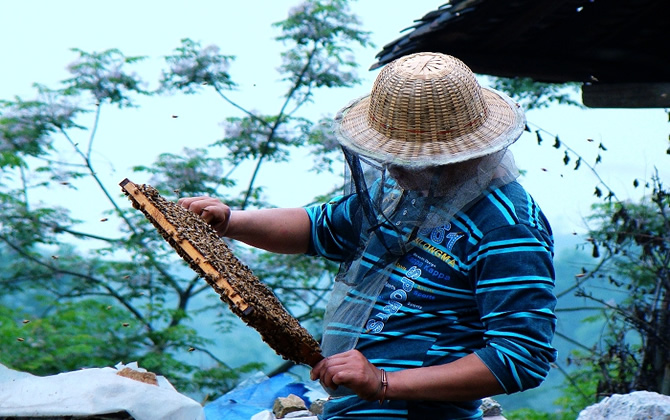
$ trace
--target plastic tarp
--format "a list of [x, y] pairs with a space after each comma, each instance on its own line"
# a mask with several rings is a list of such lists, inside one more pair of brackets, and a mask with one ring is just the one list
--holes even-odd
[[288, 373], [284, 373], [271, 377], [260, 375], [251, 378], [226, 394], [206, 405], [204, 409], [207, 420], [249, 420], [256, 415], [265, 411], [271, 411], [275, 400], [280, 397], [286, 397], [293, 394], [303, 399], [308, 407], [316, 398], [320, 398], [326, 395], [323, 391], [297, 380], [295, 376]]
[[124, 366], [141, 371], [134, 363], [126, 366], [118, 364], [116, 368], [93, 368], [41, 377], [22, 372], [18, 372], [0, 365], [0, 417], [22, 417], [87, 416], [116, 413], [125, 411], [137, 420], [205, 420], [204, 409], [199, 403], [177, 392], [165, 377], [157, 376], [158, 386], [116, 375]]

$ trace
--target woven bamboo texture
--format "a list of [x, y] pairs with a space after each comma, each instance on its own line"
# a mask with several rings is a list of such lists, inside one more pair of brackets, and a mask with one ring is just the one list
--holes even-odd
[[397, 59], [382, 69], [376, 79], [370, 94], [349, 105], [342, 113], [342, 118], [336, 123], [336, 131], [342, 144], [361, 154], [379, 162], [400, 164], [409, 167], [431, 166], [458, 162], [498, 151], [515, 141], [521, 133], [525, 120], [522, 112], [509, 98], [491, 89], [483, 89], [470, 69], [461, 61], [448, 55], [431, 53], [417, 53]]

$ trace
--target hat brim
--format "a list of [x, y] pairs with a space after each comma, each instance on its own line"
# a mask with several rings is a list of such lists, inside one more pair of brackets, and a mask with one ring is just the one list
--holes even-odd
[[399, 140], [385, 135], [371, 127], [368, 121], [368, 110], [370, 95], [359, 98], [341, 110], [335, 118], [334, 131], [341, 145], [359, 154], [384, 164], [393, 164], [410, 167], [422, 167], [442, 165], [464, 161], [488, 155], [504, 149], [516, 141], [525, 129], [526, 120], [523, 111], [513, 100], [503, 93], [489, 88], [482, 88], [483, 99], [486, 104], [488, 112], [482, 124], [476, 129], [464, 135], [444, 141], [415, 141]]

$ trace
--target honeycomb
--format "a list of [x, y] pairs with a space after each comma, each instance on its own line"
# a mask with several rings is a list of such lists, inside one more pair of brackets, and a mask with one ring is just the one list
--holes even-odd
[[220, 239], [212, 227], [196, 214], [161, 196], [155, 188], [145, 184], [137, 185], [126, 179], [119, 184], [135, 208], [141, 211], [154, 226], [160, 234], [200, 277], [204, 278], [220, 297], [223, 302], [227, 303], [233, 313], [258, 332], [263, 340], [280, 356], [295, 363], [313, 366], [322, 359], [320, 346], [310, 333], [288, 312], [273, 292], [254, 275], [251, 269], [238, 259], [224, 241]]

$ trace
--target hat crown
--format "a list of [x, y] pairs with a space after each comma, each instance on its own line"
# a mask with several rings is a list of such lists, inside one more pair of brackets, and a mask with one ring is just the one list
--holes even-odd
[[341, 110], [335, 118], [334, 130], [341, 145], [351, 151], [381, 163], [416, 168], [456, 163], [494, 153], [507, 147], [519, 138], [525, 128], [525, 117], [521, 108], [508, 96], [493, 89], [480, 86], [471, 70], [457, 58], [439, 53], [417, 53], [399, 58], [383, 68], [376, 79], [371, 93], [352, 102]]
[[418, 53], [403, 57], [387, 65], [377, 77], [371, 93], [367, 117], [371, 128], [388, 137], [409, 142], [455, 141], [452, 147], [459, 149], [457, 142], [459, 138], [475, 131], [483, 124], [487, 114], [487, 110], [480, 86], [471, 70], [460, 60], [444, 54]]

